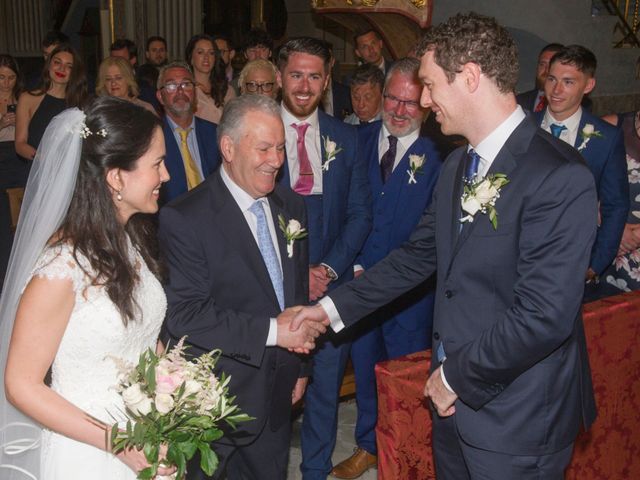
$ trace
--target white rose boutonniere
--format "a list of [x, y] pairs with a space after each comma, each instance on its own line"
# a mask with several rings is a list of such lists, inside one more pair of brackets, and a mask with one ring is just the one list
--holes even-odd
[[497, 230], [498, 223], [497, 212], [495, 208], [495, 204], [500, 195], [501, 188], [510, 182], [505, 174], [497, 173], [483, 177], [476, 177], [465, 184], [463, 194], [461, 198], [461, 209], [468, 214], [460, 219], [461, 223], [469, 222], [473, 222], [475, 214], [479, 212], [484, 214], [488, 214], [493, 228]]
[[415, 176], [417, 174], [422, 174], [422, 168], [424, 164], [425, 160], [425, 155], [409, 154], [409, 162], [410, 168], [407, 172], [409, 176], [408, 184], [418, 184]]
[[592, 137], [603, 137], [600, 131], [595, 130], [594, 124], [585, 124], [580, 134], [582, 138], [582, 142], [577, 151], [581, 151], [586, 148], [587, 144]]
[[331, 163], [336, 157], [339, 152], [343, 149], [337, 146], [336, 142], [332, 141], [328, 136], [323, 137], [324, 145], [324, 152], [325, 150], [324, 161], [322, 167], [323, 171], [328, 171]]
[[305, 228], [303, 228], [298, 220], [290, 219], [288, 223], [285, 220], [283, 215], [279, 214], [278, 217], [279, 227], [285, 236], [287, 244], [287, 253], [289, 258], [292, 258], [293, 254], [293, 245], [295, 241], [307, 237], [308, 233]]

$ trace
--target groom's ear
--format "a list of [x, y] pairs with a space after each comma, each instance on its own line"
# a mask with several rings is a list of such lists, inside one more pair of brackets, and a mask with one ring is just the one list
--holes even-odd
[[467, 62], [461, 67], [461, 72], [457, 74], [461, 76], [464, 82], [466, 88], [468, 92], [473, 93], [479, 88], [482, 71], [479, 65], [473, 62]]

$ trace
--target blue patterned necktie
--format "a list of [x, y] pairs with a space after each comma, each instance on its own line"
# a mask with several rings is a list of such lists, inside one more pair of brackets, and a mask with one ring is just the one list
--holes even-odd
[[283, 278], [282, 272], [277, 254], [273, 244], [272, 238], [267, 223], [267, 219], [261, 201], [259, 200], [253, 203], [249, 210], [253, 213], [257, 220], [257, 229], [258, 245], [267, 269], [281, 309], [284, 309], [284, 301]]
[[568, 128], [562, 124], [558, 124], [552, 123], [550, 127], [551, 132], [554, 137], [559, 138], [562, 132]]
[[477, 174], [480, 162], [480, 157], [474, 149], [470, 149], [467, 154], [467, 161], [465, 169], [465, 178], [469, 180], [473, 179]]

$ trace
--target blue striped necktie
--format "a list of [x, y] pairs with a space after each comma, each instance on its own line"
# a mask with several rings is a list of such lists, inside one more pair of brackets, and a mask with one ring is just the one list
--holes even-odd
[[280, 309], [284, 310], [284, 301], [283, 276], [280, 264], [272, 239], [267, 223], [267, 219], [262, 205], [263, 201], [256, 200], [249, 209], [257, 219], [257, 229], [258, 245], [268, 272], [279, 303]]

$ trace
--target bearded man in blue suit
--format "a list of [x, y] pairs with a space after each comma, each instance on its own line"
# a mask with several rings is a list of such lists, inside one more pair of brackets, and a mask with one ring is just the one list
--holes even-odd
[[[421, 89], [418, 73], [420, 62], [412, 57], [395, 61], [388, 72], [383, 91], [382, 120], [359, 128], [359, 136], [363, 155], [368, 161], [368, 175], [373, 197], [373, 228], [358, 259], [355, 276], [369, 269], [408, 239], [430, 201], [441, 166], [441, 160], [436, 146], [430, 139], [420, 136], [420, 127], [429, 111], [419, 105]], [[434, 280], [429, 279], [416, 288], [375, 312], [367, 318], [362, 332], [352, 343], [351, 358], [355, 374], [358, 413], [355, 431], [357, 448], [353, 455], [336, 466], [331, 472], [334, 477], [346, 479], [356, 478], [376, 464], [377, 453], [375, 431], [377, 416], [377, 398], [375, 372], [375, 363], [423, 350], [431, 346], [431, 329], [433, 320]]]
[[593, 247], [589, 269], [586, 274], [585, 300], [591, 300], [595, 293], [598, 277], [612, 262], [616, 256], [626, 221], [629, 208], [629, 194], [625, 151], [622, 131], [595, 116], [581, 106], [584, 95], [592, 91], [595, 86], [596, 57], [592, 52], [580, 45], [571, 45], [563, 48], [552, 57], [545, 85], [545, 94], [549, 105], [544, 111], [536, 114], [536, 118], [541, 127], [577, 149], [586, 161], [594, 177], [598, 193], [599, 209], [601, 219], [595, 243]]
[[[289, 186], [304, 198], [307, 212], [309, 255], [309, 298], [313, 302], [324, 296], [327, 291], [353, 278], [353, 264], [371, 228], [371, 201], [365, 163], [360, 154], [356, 128], [326, 114], [317, 108], [329, 80], [330, 52], [325, 42], [308, 36], [289, 40], [280, 48], [278, 59], [278, 81], [282, 89], [281, 115], [285, 128], [287, 160], [282, 169], [281, 182]], [[305, 395], [305, 407], [301, 434], [302, 450], [302, 470], [304, 479], [325, 479], [331, 468], [331, 456], [335, 443], [337, 424], [337, 411], [339, 391], [348, 355], [349, 343], [345, 335], [331, 335], [320, 341], [315, 354], [312, 378]]]

